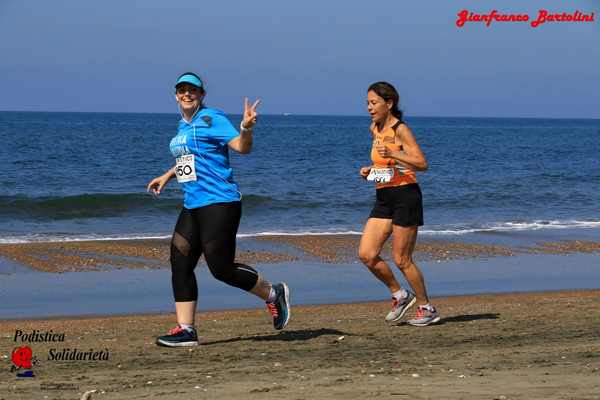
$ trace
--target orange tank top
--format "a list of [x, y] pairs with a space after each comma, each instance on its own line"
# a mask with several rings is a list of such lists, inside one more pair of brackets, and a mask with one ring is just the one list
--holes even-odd
[[397, 123], [381, 132], [376, 131], [378, 126], [374, 125], [372, 130], [373, 142], [371, 153], [371, 158], [375, 168], [390, 168], [394, 171], [391, 180], [385, 183], [376, 183], [376, 189], [412, 184], [417, 182], [416, 175], [414, 171], [396, 163], [394, 158], [381, 157], [374, 147], [378, 144], [383, 144], [392, 151], [403, 151], [403, 147], [401, 143], [397, 143], [395, 130], [403, 122], [399, 121]]

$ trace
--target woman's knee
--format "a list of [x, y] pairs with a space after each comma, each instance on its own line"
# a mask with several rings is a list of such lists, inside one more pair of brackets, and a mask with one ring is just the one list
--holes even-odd
[[190, 269], [191, 259], [190, 261], [189, 253], [185, 254], [177, 247], [173, 244], [171, 244], [170, 260], [172, 271], [174, 275], [188, 274], [193, 271], [193, 267]]
[[170, 262], [171, 260], [172, 277], [171, 277], [174, 294], [176, 301], [195, 301], [197, 298], [197, 284], [195, 278], [193, 266], [188, 256], [183, 255], [177, 248], [173, 247], [171, 253]]
[[367, 249], [359, 249], [358, 257], [366, 266], [370, 268], [374, 267], [377, 263], [379, 259], [379, 254], [378, 252]]
[[209, 269], [214, 278], [225, 283], [229, 284], [233, 277], [234, 273], [233, 268], [233, 264], [230, 266], [222, 266], [224, 265], [217, 266], [209, 264]]
[[413, 264], [412, 256], [400, 254], [395, 254], [394, 257], [394, 262], [397, 267], [402, 270], [410, 268]]
[[227, 284], [244, 290], [249, 291], [255, 286], [258, 279], [258, 272], [248, 265], [235, 263], [225, 263], [221, 264], [212, 262], [208, 262], [209, 269], [214, 278]]

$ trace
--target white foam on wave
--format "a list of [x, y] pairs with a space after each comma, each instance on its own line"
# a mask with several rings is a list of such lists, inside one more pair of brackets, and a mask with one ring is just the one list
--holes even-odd
[[[463, 235], [472, 233], [526, 231], [532, 231], [544, 229], [569, 229], [592, 228], [600, 228], [600, 221], [587, 221], [569, 220], [565, 221], [555, 220], [548, 221], [542, 220], [527, 222], [503, 222], [488, 224], [482, 224], [481, 226], [463, 225], [444, 226], [422, 229], [419, 233], [433, 236], [438, 235]], [[70, 236], [66, 235], [53, 235], [34, 234], [25, 236], [11, 236], [0, 238], [0, 244], [13, 244], [24, 243], [98, 241], [141, 240], [154, 239], [169, 239], [172, 234], [159, 235], [141, 234], [121, 235], [117, 236], [87, 235]], [[270, 236], [315, 236], [338, 235], [361, 235], [362, 231], [346, 230], [331, 230], [329, 231], [267, 231], [252, 233], [242, 233], [237, 235], [238, 238], [248, 238]]]
[[[169, 239], [173, 235], [154, 235], [132, 234], [133, 235], [113, 236], [87, 235], [75, 236], [43, 235], [16, 236], [0, 238], [0, 244], [38, 243], [70, 242], [93, 241], [113, 241], [136, 240]], [[247, 238], [269, 236], [310, 236], [333, 235], [361, 235], [363, 232], [355, 231], [325, 231], [321, 232], [307, 231], [294, 232], [284, 231], [267, 231], [255, 233], [242, 233], [237, 235], [238, 238]]]
[[[530, 222], [503, 222], [488, 224], [482, 224], [481, 226], [455, 225], [451, 227], [446, 226], [442, 226], [438, 228], [420, 229], [419, 233], [431, 235], [462, 235], [471, 233], [492, 232], [523, 231], [529, 230], [552, 229], [568, 229], [591, 228], [600, 228], [600, 221], [580, 221], [576, 220], [558, 221], [560, 220], [550, 221], [538, 220]], [[238, 237], [282, 236], [311, 236], [334, 235], [362, 235], [361, 231], [347, 230], [349, 231], [303, 231], [299, 232], [279, 231], [269, 231], [245, 234], [239, 234]]]
[[363, 233], [359, 231], [353, 231], [323, 231], [322, 232], [308, 231], [293, 232], [285, 231], [268, 231], [264, 232], [241, 234], [236, 235], [241, 238], [246, 237], [276, 236], [315, 236], [338, 235], [360, 235]]
[[40, 235], [21, 236], [0, 238], [0, 244], [38, 243], [57, 242], [70, 242], [93, 241], [117, 241], [124, 240], [147, 239], [167, 239], [171, 237], [171, 235], [137, 235], [116, 236], [83, 235], [79, 236]]
[[528, 222], [505, 222], [476, 226], [456, 226], [456, 228], [428, 229], [421, 230], [420, 233], [432, 235], [462, 235], [472, 233], [495, 232], [526, 231], [530, 230], [532, 231], [544, 229], [568, 229], [591, 228], [596, 228], [600, 227], [600, 221], [580, 221], [574, 220], [562, 221], [556, 220], [552, 221], [539, 220]]

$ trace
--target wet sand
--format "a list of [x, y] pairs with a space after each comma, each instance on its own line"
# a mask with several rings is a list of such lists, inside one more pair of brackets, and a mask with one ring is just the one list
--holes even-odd
[[[286, 243], [300, 248], [305, 252], [326, 262], [346, 262], [357, 258], [357, 253], [360, 241], [360, 235], [318, 235], [294, 236], [275, 235], [259, 237], [259, 240], [277, 243]], [[419, 240], [416, 246], [414, 257], [418, 261], [440, 261], [458, 259], [468, 259], [515, 255], [514, 251], [507, 247], [484, 244], [476, 244], [461, 242], [434, 240]], [[383, 256], [389, 258], [391, 249], [391, 240], [388, 240], [383, 250]]]
[[[143, 269], [164, 268], [169, 266], [170, 241], [166, 239], [146, 239], [142, 240], [106, 240], [88, 241], [0, 244], [0, 255], [12, 261], [39, 271], [50, 272], [96, 271], [110, 268], [134, 268]], [[295, 261], [299, 258], [293, 254], [259, 251], [248, 249], [238, 249], [235, 260], [242, 263], [253, 264], [257, 262], [270, 263], [290, 261]]]
[[[0, 362], [3, 369], [0, 380], [0, 400], [24, 399], [79, 399], [83, 392], [96, 389], [93, 399], [204, 399], [227, 398], [252, 399], [367, 399], [600, 399], [600, 290], [450, 297], [434, 299], [444, 318], [439, 325], [416, 329], [405, 324], [387, 326], [382, 319], [390, 304], [373, 303], [294, 307], [289, 326], [281, 333], [272, 330], [266, 309], [200, 313], [197, 321], [203, 344], [195, 348], [168, 349], [155, 346], [154, 338], [172, 326], [173, 315], [157, 315], [10, 321], [0, 321]], [[10, 351], [20, 345], [29, 345], [41, 362], [32, 368], [37, 377], [17, 379], [10, 371]], [[48, 354], [51, 349], [105, 350], [111, 354], [108, 361], [49, 361]], [[65, 341], [56, 343], [22, 343], [13, 341], [17, 329], [27, 332], [38, 330], [65, 334]]]
[[[169, 239], [149, 240], [121, 240], [0, 244], [0, 256], [33, 269], [48, 272], [89, 271], [117, 268], [135, 268], [142, 269], [165, 268], [169, 266]], [[357, 260], [357, 252], [360, 236], [356, 235], [307, 235], [303, 236], [265, 236], [256, 238], [252, 241], [239, 240], [236, 261], [249, 264], [264, 263], [276, 263], [294, 261], [312, 261], [317, 260], [330, 263], [341, 263]], [[417, 261], [444, 261], [460, 259], [475, 259], [497, 257], [506, 257], [521, 254], [556, 254], [591, 253], [600, 251], [600, 242], [571, 240], [557, 242], [539, 243], [535, 246], [519, 247], [510, 247], [480, 243], [471, 243], [456, 241], [418, 240], [414, 256]], [[266, 251], [257, 248], [256, 243], [268, 244], [273, 249]], [[389, 242], [384, 249], [383, 256], [389, 259], [391, 246]], [[290, 247], [298, 251], [289, 251]]]

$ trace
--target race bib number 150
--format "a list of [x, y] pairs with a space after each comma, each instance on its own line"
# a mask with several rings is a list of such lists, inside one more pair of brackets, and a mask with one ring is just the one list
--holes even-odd
[[176, 158], [176, 176], [178, 183], [183, 183], [192, 181], [196, 181], [196, 173], [195, 168], [194, 157], [193, 153], [188, 155], [184, 155]]

